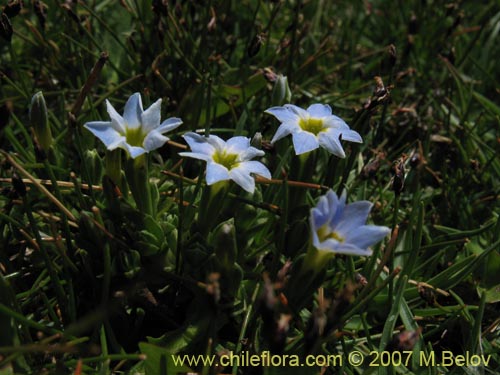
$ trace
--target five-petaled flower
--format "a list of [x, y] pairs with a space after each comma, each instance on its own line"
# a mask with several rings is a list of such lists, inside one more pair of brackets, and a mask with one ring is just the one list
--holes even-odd
[[170, 139], [163, 134], [176, 128], [182, 124], [182, 120], [178, 118], [170, 118], [161, 123], [161, 98], [144, 111], [140, 93], [135, 93], [128, 100], [125, 106], [123, 117], [115, 110], [108, 100], [106, 100], [107, 110], [111, 120], [107, 122], [103, 121], [99, 121], [87, 122], [84, 126], [105, 144], [108, 150], [113, 150], [117, 148], [121, 148], [127, 151], [131, 158], [135, 158], [143, 154], [159, 148]]
[[206, 137], [193, 132], [182, 135], [190, 147], [192, 152], [182, 152], [178, 155], [203, 160], [207, 162], [206, 176], [207, 185], [211, 185], [217, 182], [227, 180], [232, 180], [249, 193], [253, 193], [255, 188], [255, 181], [251, 174], [257, 174], [263, 177], [270, 179], [271, 175], [268, 169], [261, 162], [250, 160], [255, 157], [264, 155], [264, 152], [255, 148], [250, 145], [250, 139], [245, 137], [239, 136], [232, 137], [226, 142], [217, 136], [213, 135]]
[[339, 157], [344, 158], [345, 154], [341, 144], [340, 139], [358, 143], [362, 143], [362, 137], [355, 131], [350, 129], [348, 125], [340, 117], [333, 115], [330, 105], [317, 104], [313, 104], [305, 110], [292, 104], [286, 104], [282, 107], [273, 107], [266, 110], [265, 112], [276, 117], [281, 123], [276, 133], [272, 139], [272, 143], [292, 133], [292, 138], [295, 151], [297, 155], [309, 152], [321, 146], [331, 153]]
[[321, 251], [325, 251], [342, 254], [353, 255], [370, 255], [371, 251], [368, 247], [383, 239], [391, 230], [384, 226], [366, 225], [366, 221], [369, 213], [372, 207], [372, 203], [365, 201], [359, 201], [348, 204], [347, 205], [345, 191], [340, 198], [331, 190], [328, 193], [320, 198], [317, 206], [311, 210], [310, 223], [312, 234], [312, 241], [315, 248]]

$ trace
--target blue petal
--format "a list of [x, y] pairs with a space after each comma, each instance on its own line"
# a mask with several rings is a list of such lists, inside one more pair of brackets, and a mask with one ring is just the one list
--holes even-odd
[[337, 131], [331, 130], [327, 130], [329, 131], [324, 131], [319, 133], [318, 138], [319, 144], [323, 147], [329, 152], [340, 158], [345, 158], [345, 153], [340, 142], [338, 138], [339, 134]]
[[141, 116], [143, 112], [143, 108], [140, 93], [134, 93], [128, 100], [125, 106], [123, 118], [124, 118], [125, 124], [126, 127], [132, 129], [138, 129], [141, 125]]
[[271, 143], [273, 143], [282, 138], [290, 134], [292, 134], [300, 130], [301, 129], [298, 123], [293, 123], [290, 122], [286, 123], [282, 123], [278, 128], [276, 132], [271, 141]]
[[148, 133], [154, 129], [158, 128], [160, 124], [161, 116], [161, 107], [162, 99], [159, 99], [154, 103], [139, 116], [141, 116], [142, 128], [143, 133]]
[[329, 215], [317, 208], [313, 208], [310, 213], [311, 217], [311, 226], [313, 231], [315, 232], [322, 226], [326, 223], [328, 222], [328, 216]]
[[[331, 190], [328, 194], [320, 197], [316, 207], [311, 210], [311, 218], [312, 216], [315, 230], [327, 223], [331, 222], [333, 216], [337, 210], [336, 203], [338, 203], [338, 200], [335, 194]], [[329, 194], [330, 192], [334, 195]]]
[[332, 110], [330, 106], [324, 104], [320, 104], [316, 103], [318, 104], [313, 104], [307, 108], [307, 113], [308, 111], [311, 116], [312, 117], [319, 118], [329, 116], [332, 114]]
[[151, 130], [146, 136], [143, 142], [143, 147], [149, 152], [153, 150], [157, 149], [163, 146], [169, 139], [169, 138], [163, 135], [156, 130]]
[[346, 205], [343, 211], [342, 216], [339, 222], [335, 227], [335, 231], [339, 233], [342, 237], [346, 237], [348, 233], [353, 232], [359, 227], [364, 226], [368, 217], [368, 215], [372, 207], [372, 203], [365, 201], [358, 201]]
[[268, 109], [264, 112], [270, 114], [277, 118], [280, 122], [285, 123], [298, 123], [299, 118], [297, 114], [285, 107], [273, 107]]
[[293, 142], [295, 151], [297, 155], [312, 151], [313, 150], [318, 148], [319, 146], [318, 140], [315, 135], [309, 132], [303, 131], [292, 134], [292, 138]]
[[338, 254], [351, 255], [364, 256], [368, 256], [372, 254], [372, 253], [371, 249], [364, 248], [360, 248], [356, 246], [349, 243], [339, 243], [337, 247], [335, 248], [334, 252]]
[[116, 131], [111, 122], [106, 122], [97, 121], [93, 122], [89, 122], [84, 125], [84, 127], [94, 134], [98, 138], [103, 142], [106, 147], [118, 141], [123, 137], [120, 133]]
[[229, 171], [230, 178], [236, 183], [240, 186], [246, 191], [250, 193], [253, 193], [255, 189], [255, 182], [254, 177], [250, 176], [249, 171], [241, 165], [238, 167], [234, 168]]
[[217, 182], [225, 180], [229, 180], [230, 178], [228, 170], [223, 166], [219, 164], [215, 163], [208, 163], [207, 165], [206, 176], [206, 180], [208, 185], [211, 185]]
[[170, 131], [178, 127], [183, 123], [181, 119], [180, 118], [172, 117], [173, 118], [169, 118], [161, 123], [161, 124], [157, 129], [158, 132], [162, 133], [162, 134]]
[[248, 173], [253, 173], [268, 179], [271, 179], [271, 174], [267, 167], [262, 164], [261, 162], [255, 161], [245, 161], [241, 163], [240, 162], [240, 167], [245, 169]]
[[338, 248], [340, 244], [340, 242], [332, 238], [330, 238], [322, 242], [320, 242], [316, 245], [315, 246], [318, 250], [329, 251], [336, 253]]
[[343, 216], [344, 210], [346, 206], [345, 201], [346, 203], [346, 194], [345, 189], [340, 198], [331, 190], [328, 193], [330, 207], [331, 215], [330, 224], [330, 228], [335, 228], [338, 224]]
[[372, 225], [366, 225], [359, 227], [354, 231], [348, 233], [345, 239], [345, 242], [356, 246], [362, 249], [364, 249], [380, 241], [390, 233], [390, 229], [388, 227]]
[[313, 245], [316, 247], [319, 245], [319, 237], [318, 239], [317, 231], [320, 226], [317, 225], [316, 222], [319, 219], [321, 219], [321, 213], [317, 213], [320, 211], [314, 208], [311, 211], [309, 219], [310, 228], [311, 232]]
[[215, 152], [215, 148], [207, 142], [207, 138], [198, 134], [193, 132], [190, 132], [183, 135], [183, 137], [190, 147], [193, 153], [204, 154], [210, 156]]

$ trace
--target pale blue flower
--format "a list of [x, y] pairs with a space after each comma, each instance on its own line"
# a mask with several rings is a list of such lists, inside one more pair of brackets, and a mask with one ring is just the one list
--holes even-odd
[[297, 155], [312, 151], [320, 146], [324, 148], [331, 153], [344, 159], [345, 153], [341, 144], [340, 140], [344, 140], [358, 143], [362, 143], [362, 137], [355, 131], [350, 129], [348, 125], [339, 117], [332, 114], [332, 110], [329, 105], [317, 104], [310, 105], [306, 110], [291, 104], [286, 104], [281, 107], [273, 107], [266, 110], [265, 112], [276, 117], [281, 123], [271, 142], [273, 143], [287, 135], [292, 134], [292, 139], [295, 151]]
[[87, 122], [84, 126], [103, 142], [109, 151], [117, 148], [121, 148], [127, 151], [131, 158], [135, 158], [143, 154], [154, 150], [164, 145], [170, 139], [163, 134], [176, 128], [182, 124], [182, 120], [178, 118], [170, 118], [160, 123], [161, 119], [161, 98], [144, 111], [140, 93], [135, 93], [128, 100], [125, 106], [123, 116], [119, 115], [107, 99], [106, 102], [107, 110], [111, 120], [107, 122], [101, 121]]
[[366, 221], [369, 213], [372, 207], [372, 203], [365, 201], [360, 201], [346, 204], [346, 198], [345, 193], [339, 198], [331, 189], [327, 194], [321, 197], [316, 207], [311, 210], [310, 223], [312, 234], [313, 244], [318, 250], [350, 255], [371, 255], [370, 246], [380, 241], [389, 234], [390, 229], [384, 226], [366, 225]]
[[249, 193], [253, 193], [255, 188], [255, 182], [251, 174], [256, 174], [266, 178], [271, 179], [271, 173], [261, 162], [250, 160], [258, 156], [263, 156], [264, 152], [255, 148], [250, 145], [250, 139], [245, 137], [240, 136], [232, 137], [226, 142], [217, 136], [213, 135], [206, 137], [193, 132], [182, 135], [190, 147], [192, 152], [181, 152], [179, 155], [207, 161], [206, 178], [207, 184], [211, 185], [217, 182], [227, 180], [232, 180]]

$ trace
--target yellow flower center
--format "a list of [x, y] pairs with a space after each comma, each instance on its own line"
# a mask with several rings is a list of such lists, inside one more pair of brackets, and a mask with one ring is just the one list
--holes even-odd
[[322, 242], [328, 239], [334, 239], [340, 242], [344, 242], [346, 238], [344, 238], [337, 233], [333, 231], [332, 232], [327, 223], [323, 225], [317, 231], [318, 238], [320, 242]]
[[302, 119], [302, 117], [299, 121], [299, 125], [302, 130], [312, 133], [317, 136], [319, 133], [325, 129], [325, 127], [321, 118], [316, 118]]
[[238, 156], [238, 154], [228, 153], [224, 150], [222, 151], [218, 151], [217, 149], [213, 155], [213, 161], [225, 167], [229, 170], [238, 166], [239, 163], [237, 162]]
[[144, 140], [145, 136], [142, 131], [141, 127], [134, 129], [126, 128], [125, 136], [126, 138], [127, 143], [132, 146], [142, 147], [143, 145]]

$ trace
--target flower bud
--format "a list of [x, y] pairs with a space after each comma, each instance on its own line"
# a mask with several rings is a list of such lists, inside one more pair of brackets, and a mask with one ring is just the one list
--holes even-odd
[[235, 228], [234, 224], [233, 219], [231, 219], [219, 225], [214, 231], [214, 238], [215, 253], [223, 268], [225, 269], [229, 269], [233, 268], [235, 263], [237, 254], [237, 250]]
[[395, 193], [398, 197], [400, 195], [403, 189], [404, 185], [405, 175], [404, 158], [402, 158], [395, 162], [393, 169], [392, 189]]
[[101, 158], [96, 150], [85, 150], [83, 156], [83, 158], [88, 170], [89, 178], [92, 180], [88, 183], [100, 183], [103, 169], [103, 163]]
[[50, 126], [48, 120], [46, 103], [44, 98], [42, 92], [37, 92], [32, 98], [30, 112], [30, 123], [32, 127], [37, 140], [42, 150], [47, 153], [49, 150], [53, 140], [51, 131]]
[[8, 42], [10, 42], [12, 38], [13, 30], [12, 25], [8, 16], [4, 13], [2, 13], [0, 19], [0, 35]]
[[392, 44], [390, 46], [389, 44], [388, 51], [387, 49], [388, 55], [389, 64], [392, 68], [393, 67], [396, 65], [397, 59], [396, 47]]
[[26, 192], [27, 192], [26, 186], [22, 179], [18, 174], [14, 172], [12, 175], [12, 183], [15, 190], [20, 197], [22, 197], [26, 196]]
[[23, 7], [23, 2], [20, 0], [10, 0], [4, 8], [3, 12], [10, 18], [12, 18], [18, 15]]
[[278, 74], [274, 86], [271, 99], [273, 105], [278, 106], [290, 102], [291, 98], [291, 91], [288, 84], [287, 77], [282, 75], [283, 74]]
[[256, 34], [253, 38], [247, 50], [248, 57], [253, 57], [258, 54], [262, 45], [264, 40], [263, 35], [259, 34]]
[[251, 140], [251, 146], [256, 148], [260, 150], [261, 148], [262, 150], [262, 133], [258, 132], [257, 131]]

